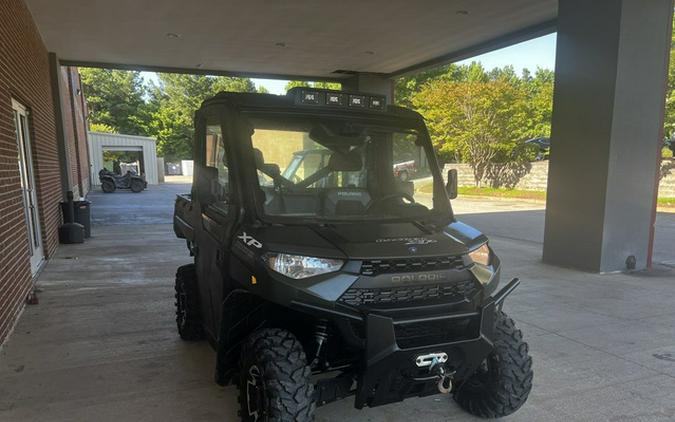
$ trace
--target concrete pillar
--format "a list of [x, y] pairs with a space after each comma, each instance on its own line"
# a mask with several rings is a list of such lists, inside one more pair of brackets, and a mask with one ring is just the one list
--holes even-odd
[[357, 74], [341, 82], [342, 84], [342, 89], [346, 91], [355, 91], [383, 95], [387, 96], [387, 103], [391, 104], [393, 100], [393, 94], [394, 84], [392, 79], [376, 75], [368, 74]]
[[558, 38], [550, 162], [543, 258], [545, 262], [596, 272], [619, 271], [631, 266], [632, 256], [637, 270], [650, 266], [656, 200], [658, 160], [662, 136], [663, 117], [673, 9], [673, 0], [559, 0]]

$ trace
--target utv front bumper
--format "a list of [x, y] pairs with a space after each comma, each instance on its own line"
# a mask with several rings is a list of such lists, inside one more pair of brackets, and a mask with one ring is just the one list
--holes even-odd
[[494, 296], [489, 298], [478, 311], [464, 313], [407, 319], [396, 319], [371, 312], [365, 319], [366, 341], [364, 367], [359, 376], [355, 400], [355, 408], [361, 408], [365, 406], [373, 407], [403, 400], [408, 397], [423, 396], [438, 393], [437, 382], [427, 367], [418, 367], [414, 362], [419, 355], [446, 353], [449, 358], [444, 367], [448, 373], [454, 373], [453, 378], [460, 381], [464, 380], [473, 373], [493, 349], [495, 311], [501, 307], [503, 301], [520, 283], [515, 278]]

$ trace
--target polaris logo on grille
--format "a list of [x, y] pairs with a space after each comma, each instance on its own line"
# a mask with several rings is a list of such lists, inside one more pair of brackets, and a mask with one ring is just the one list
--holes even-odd
[[392, 282], [415, 282], [420, 281], [427, 282], [444, 280], [447, 278], [445, 274], [437, 273], [423, 273], [419, 274], [409, 274], [393, 275], [391, 278]]

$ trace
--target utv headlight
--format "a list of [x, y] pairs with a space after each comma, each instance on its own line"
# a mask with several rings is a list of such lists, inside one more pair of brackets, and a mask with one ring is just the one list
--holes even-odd
[[468, 253], [469, 258], [475, 263], [487, 266], [490, 262], [490, 250], [487, 243], [484, 244]]
[[273, 270], [287, 277], [295, 279], [301, 279], [337, 271], [342, 268], [344, 261], [339, 259], [334, 259], [284, 254], [267, 254], [265, 258], [268, 266]]

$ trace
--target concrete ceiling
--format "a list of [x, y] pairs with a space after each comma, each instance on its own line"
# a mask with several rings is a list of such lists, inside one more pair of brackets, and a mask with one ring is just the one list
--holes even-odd
[[109, 64], [151, 69], [178, 69], [264, 76], [304, 76], [310, 78], [332, 78], [345, 76], [335, 71], [367, 72], [393, 75], [427, 65], [448, 61], [552, 31], [557, 11], [557, 0], [423, 0], [419, 1], [399, 0], [272, 0], [153, 0], [26, 0], [48, 49], [63, 61], [75, 64]]

